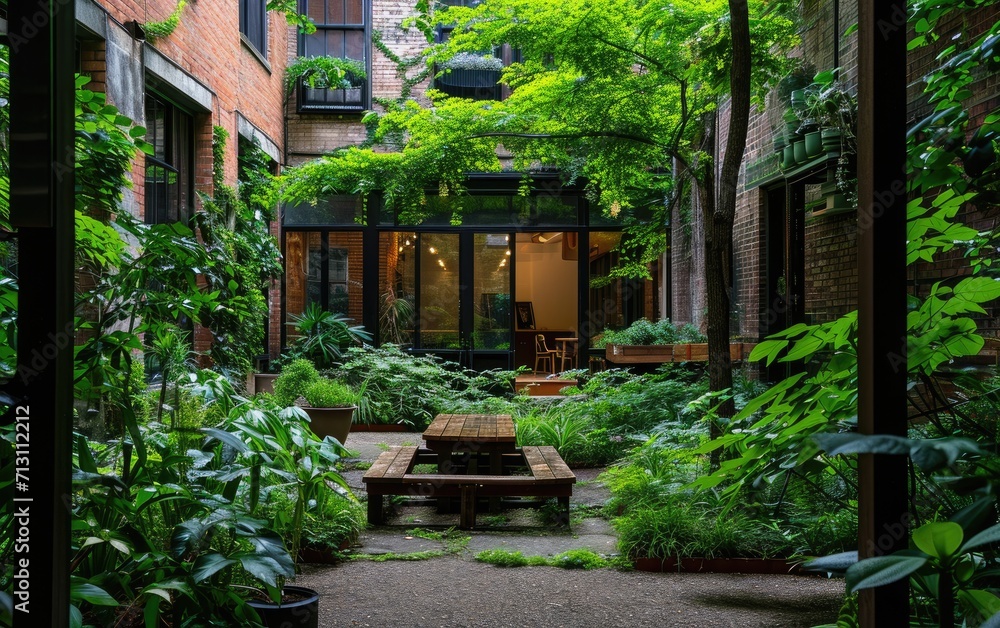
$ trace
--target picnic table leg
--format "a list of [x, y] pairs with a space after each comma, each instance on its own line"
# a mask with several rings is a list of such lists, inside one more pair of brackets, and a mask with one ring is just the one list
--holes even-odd
[[475, 529], [476, 511], [476, 484], [467, 484], [461, 486], [461, 502], [460, 529]]
[[381, 495], [374, 495], [370, 493], [368, 495], [367, 508], [368, 522], [373, 525], [380, 525], [384, 523], [384, 518], [383, 507], [384, 497]]
[[570, 500], [569, 496], [559, 496], [558, 501], [560, 513], [558, 523], [560, 525], [570, 526]]
[[[450, 475], [455, 473], [456, 466], [453, 461], [452, 452], [450, 446], [443, 449], [435, 447], [434, 451], [438, 456], [438, 474]], [[443, 514], [451, 511], [452, 500], [448, 497], [437, 496], [437, 514]]]
[[[490, 475], [502, 475], [502, 451], [495, 449], [489, 452], [490, 460]], [[492, 514], [496, 514], [500, 512], [501, 498], [498, 496], [489, 498], [489, 512]]]

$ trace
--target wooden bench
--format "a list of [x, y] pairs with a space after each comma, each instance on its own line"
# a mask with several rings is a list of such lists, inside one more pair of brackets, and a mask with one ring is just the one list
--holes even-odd
[[363, 477], [368, 495], [368, 519], [371, 524], [382, 524], [384, 520], [384, 495], [407, 495], [417, 497], [461, 497], [460, 526], [463, 530], [475, 528], [477, 500], [482, 497], [557, 497], [560, 506], [562, 523], [569, 524], [569, 501], [576, 478], [554, 448], [549, 446], [521, 448], [522, 464], [530, 470], [531, 475], [476, 475], [412, 474], [413, 466], [419, 462], [429, 461], [434, 455], [416, 447], [395, 447], [383, 453]]

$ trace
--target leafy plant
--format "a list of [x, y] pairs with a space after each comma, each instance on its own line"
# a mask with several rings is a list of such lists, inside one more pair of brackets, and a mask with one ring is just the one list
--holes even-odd
[[621, 330], [606, 330], [594, 344], [596, 348], [601, 348], [609, 344], [632, 345], [661, 345], [683, 343], [694, 343], [705, 342], [706, 338], [692, 324], [674, 325], [667, 319], [651, 322], [647, 319], [643, 318], [636, 321], [626, 328]]
[[309, 359], [300, 358], [292, 361], [283, 367], [281, 373], [274, 381], [274, 399], [281, 406], [292, 406], [298, 398], [304, 396], [307, 388], [312, 384], [320, 380], [320, 375], [313, 363]]
[[358, 398], [358, 393], [342, 382], [325, 378], [321, 378], [307, 386], [304, 392], [304, 396], [309, 405], [314, 408], [324, 408], [347, 407], [356, 405]]
[[289, 93], [300, 80], [310, 88], [346, 89], [363, 85], [367, 76], [365, 65], [360, 61], [354, 59], [325, 56], [315, 56], [313, 57], [297, 57], [287, 66], [285, 79], [286, 89]]
[[143, 24], [143, 29], [148, 40], [152, 41], [169, 36], [176, 28], [179, 24], [182, 12], [186, 4], [186, 0], [179, 0], [177, 5], [173, 12], [165, 20], [159, 21], [149, 21]]
[[351, 319], [335, 313], [323, 310], [317, 303], [310, 303], [301, 315], [290, 315], [288, 324], [293, 326], [297, 336], [288, 350], [283, 356], [283, 360], [292, 360], [300, 358], [309, 358], [320, 368], [328, 368], [334, 365], [335, 360], [341, 358], [345, 350], [353, 345], [358, 345], [372, 340], [371, 335], [360, 326], [350, 326]]
[[332, 438], [321, 440], [308, 429], [308, 418], [300, 408], [290, 407], [279, 410], [273, 407], [251, 407], [244, 403], [233, 411], [224, 428], [205, 428], [206, 434], [233, 448], [247, 460], [254, 474], [259, 474], [261, 482], [253, 485], [249, 495], [251, 515], [255, 510], [261, 493], [261, 485], [268, 486], [268, 491], [282, 490], [287, 491], [293, 505], [292, 513], [276, 512], [273, 528], [288, 530], [291, 540], [291, 555], [295, 561], [299, 554], [307, 511], [321, 512], [327, 499], [355, 499], [348, 485], [335, 466], [346, 450]]

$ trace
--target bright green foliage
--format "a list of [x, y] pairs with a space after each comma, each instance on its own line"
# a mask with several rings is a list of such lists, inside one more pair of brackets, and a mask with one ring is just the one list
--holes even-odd
[[297, 57], [286, 69], [285, 81], [286, 91], [290, 93], [299, 80], [311, 88], [348, 88], [361, 85], [366, 77], [366, 70], [364, 64], [359, 61], [353, 59], [324, 56], [316, 57]]
[[176, 28], [179, 24], [181, 15], [186, 4], [186, 0], [179, 0], [175, 10], [164, 20], [146, 22], [143, 26], [147, 38], [150, 42], [169, 36]]
[[308, 385], [304, 392], [304, 396], [311, 407], [320, 408], [348, 407], [357, 404], [358, 394], [345, 384], [339, 381], [322, 378]]
[[[990, 268], [997, 235], [991, 232], [981, 233], [961, 222], [960, 215], [970, 206], [989, 201], [1000, 179], [995, 140], [1000, 132], [1000, 110], [988, 113], [979, 129], [969, 129], [968, 86], [975, 75], [996, 70], [994, 49], [1000, 37], [1000, 23], [972, 42], [958, 39], [940, 55], [941, 66], [925, 76], [925, 93], [935, 111], [914, 125], [908, 134], [908, 190], [913, 197], [908, 204], [908, 262], [933, 261], [936, 255], [958, 247], [967, 249], [973, 276], [935, 283], [925, 295], [910, 297], [906, 340], [900, 342], [899, 355], [889, 357], [901, 368], [906, 368], [914, 380], [930, 381], [929, 377], [952, 359], [975, 354], [984, 346], [973, 317], [987, 314], [984, 306], [1000, 296], [1000, 284]], [[824, 432], [850, 431], [856, 427], [857, 399], [857, 314], [853, 313], [832, 322], [819, 325], [796, 325], [758, 344], [750, 358], [767, 362], [810, 363], [811, 367], [782, 381], [745, 407], [728, 425], [725, 434], [703, 448], [703, 453], [723, 448], [725, 460], [718, 472], [694, 482], [699, 488], [722, 487], [730, 498], [790, 474], [814, 479], [830, 474], [853, 475], [854, 461], [832, 460], [818, 449], [811, 436]], [[932, 24], [941, 16], [937, 13], [920, 36], [933, 38]], [[870, 217], [861, 211], [858, 228], [868, 228]], [[937, 3], [939, 8], [953, 3]]]
[[324, 310], [316, 303], [310, 303], [301, 315], [289, 315], [289, 322], [293, 324], [296, 336], [287, 352], [282, 357], [282, 361], [304, 358], [311, 360], [321, 369], [332, 367], [349, 347], [372, 341], [372, 336], [361, 326], [351, 326], [352, 320], [337, 313]]
[[284, 406], [292, 406], [298, 397], [305, 395], [305, 390], [313, 383], [320, 380], [320, 376], [314, 365], [310, 360], [302, 358], [295, 360], [284, 366], [281, 373], [274, 383], [274, 397], [278, 404]]
[[642, 318], [633, 323], [627, 328], [619, 330], [610, 330], [606, 331], [594, 341], [594, 347], [601, 348], [609, 344], [628, 345], [663, 345], [681, 343], [698, 343], [707, 341], [705, 337], [694, 325], [688, 323], [680, 326], [672, 324], [667, 318], [652, 323], [648, 319]]
[[221, 127], [213, 127], [213, 197], [202, 195], [204, 211], [196, 214], [193, 220], [210, 256], [208, 267], [214, 271], [205, 275], [209, 291], [217, 292], [222, 307], [203, 312], [201, 319], [213, 333], [214, 342], [211, 352], [212, 361], [220, 371], [231, 373], [235, 379], [241, 379], [251, 370], [254, 358], [263, 352], [264, 329], [269, 312], [265, 294], [272, 280], [280, 276], [282, 269], [279, 244], [270, 232], [269, 220], [273, 217], [273, 210], [262, 203], [262, 191], [270, 185], [269, 158], [257, 145], [242, 141], [240, 146], [239, 187], [237, 191], [224, 183], [224, 156], [228, 133]]
[[[585, 0], [548, 4], [524, 0], [486, 0], [474, 9], [451, 7], [435, 13], [428, 10], [411, 21], [418, 28], [455, 23], [457, 27], [447, 44], [428, 48], [427, 62], [445, 65], [458, 55], [478, 54], [504, 42], [519, 50], [523, 60], [503, 70], [502, 82], [513, 88], [512, 96], [501, 102], [470, 101], [432, 92], [433, 107], [426, 108], [411, 100], [385, 101], [386, 114], [370, 113], [366, 118], [373, 148], [352, 148], [293, 169], [283, 180], [282, 197], [292, 202], [311, 202], [333, 192], [366, 194], [381, 189], [388, 208], [399, 211], [403, 222], [418, 223], [426, 216], [425, 192], [437, 188], [442, 194], [461, 195], [467, 172], [498, 172], [501, 168], [496, 151], [498, 142], [515, 154], [514, 168], [525, 173], [540, 166], [558, 166], [569, 180], [586, 178], [591, 199], [609, 215], [635, 231], [629, 274], [645, 275], [644, 265], [662, 250], [665, 201], [672, 190], [673, 158], [694, 164], [699, 149], [692, 141], [698, 116], [714, 108], [728, 81], [728, 32], [725, 2], [592, 2]], [[790, 65], [782, 53], [796, 43], [790, 20], [764, 3], [753, 2], [755, 89], [762, 102], [766, 82], [781, 75]], [[635, 210], [654, 211], [648, 222], [636, 220]], [[461, 209], [452, 220], [461, 222]]]

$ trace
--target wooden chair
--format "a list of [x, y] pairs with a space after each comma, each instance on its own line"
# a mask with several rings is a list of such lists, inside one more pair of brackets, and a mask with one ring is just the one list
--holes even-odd
[[555, 358], [558, 352], [557, 350], [547, 348], [545, 338], [543, 334], [537, 334], [535, 338], [535, 358], [534, 373], [539, 372], [539, 365], [548, 362], [549, 367], [548, 372], [555, 373]]
[[569, 362], [571, 368], [577, 368], [577, 361], [578, 341], [573, 342], [566, 342], [560, 343], [561, 349], [558, 350], [558, 357], [560, 361], [560, 371], [567, 371], [566, 363]]

